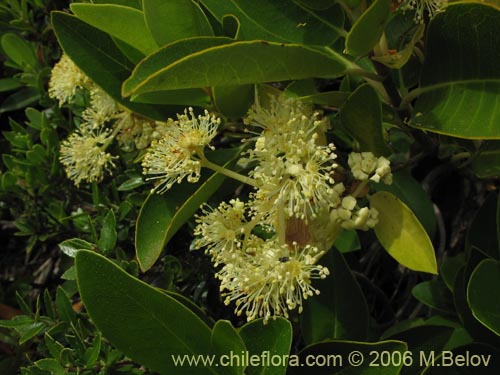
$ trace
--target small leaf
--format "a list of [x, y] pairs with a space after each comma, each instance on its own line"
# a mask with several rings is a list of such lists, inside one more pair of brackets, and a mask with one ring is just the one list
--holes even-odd
[[72, 324], [76, 327], [76, 315], [72, 308], [71, 302], [69, 298], [63, 288], [59, 286], [56, 292], [56, 306], [59, 317], [62, 320]]
[[4, 92], [14, 90], [19, 88], [23, 86], [23, 85], [19, 80], [12, 78], [4, 78], [0, 79], [0, 92]]
[[401, 264], [413, 270], [437, 274], [437, 264], [434, 249], [427, 233], [413, 213], [404, 203], [395, 196], [387, 192], [382, 191], [376, 193], [370, 197], [370, 206], [376, 209], [379, 213], [378, 217], [379, 221], [374, 230], [381, 244], [390, 255]]
[[31, 69], [35, 68], [38, 64], [35, 53], [34, 47], [31, 46], [27, 41], [16, 34], [12, 33], [6, 33], [2, 35], [0, 42], [4, 53], [15, 63], [22, 69], [31, 68]]
[[356, 139], [359, 144], [358, 150], [364, 152], [372, 152], [378, 156], [387, 154], [389, 150], [385, 142], [382, 130], [382, 112], [380, 99], [376, 91], [369, 84], [364, 84], [356, 89], [347, 100], [341, 110], [341, 121], [346, 130]]
[[237, 85], [265, 82], [318, 77], [332, 78], [342, 75], [352, 63], [334, 51], [293, 44], [285, 44], [263, 41], [245, 41], [219, 45], [215, 47], [200, 49], [195, 53], [183, 55], [176, 61], [172, 57], [167, 60], [162, 56], [175, 54], [179, 56], [179, 49], [184, 49], [185, 44], [194, 45], [200, 38], [193, 39], [170, 44], [143, 60], [136, 68], [133, 74], [124, 84], [122, 92], [126, 96], [154, 91], [216, 86]]
[[343, 256], [336, 250], [332, 249], [320, 259], [320, 264], [328, 267], [330, 275], [323, 280], [319, 280], [313, 284], [319, 290], [320, 294], [306, 300], [304, 304], [304, 310], [300, 317], [301, 326], [305, 342], [309, 344], [327, 339], [350, 339], [365, 340], [368, 334], [369, 314], [368, 307], [364, 295], [345, 261]]
[[421, 302], [430, 307], [438, 311], [448, 314], [453, 314], [455, 311], [453, 303], [453, 297], [449, 290], [443, 282], [435, 280], [427, 281], [420, 283], [413, 288], [412, 291], [413, 296]]
[[[275, 319], [269, 320], [267, 324], [263, 325], [263, 319], [257, 319], [245, 324], [240, 328], [239, 333], [243, 340], [250, 356], [254, 355], [261, 356], [265, 353], [269, 353], [270, 357], [277, 356], [281, 358], [290, 353], [292, 341], [292, 327], [290, 322], [283, 318], [279, 317]], [[280, 366], [272, 365], [267, 361], [260, 361], [258, 366], [249, 366], [246, 370], [246, 375], [284, 375], [286, 371], [286, 361], [282, 362]]]
[[190, 0], [171, 0], [167, 1], [161, 0], [143, 0], [143, 5], [144, 15], [149, 29], [158, 46], [163, 46], [176, 40], [199, 36], [209, 36], [213, 35], [213, 31], [207, 18], [198, 4]]
[[59, 247], [63, 253], [70, 257], [75, 257], [77, 251], [82, 250], [94, 250], [95, 246], [87, 241], [76, 238], [72, 239], [66, 240], [59, 244]]
[[147, 55], [157, 49], [158, 47], [149, 30], [142, 11], [126, 6], [110, 4], [94, 4], [74, 3], [69, 7], [77, 17], [92, 26], [132, 46], [145, 55]]
[[[225, 178], [216, 172], [209, 175], [202, 173], [202, 177], [197, 184], [185, 184], [173, 186], [164, 197], [153, 192], [146, 198], [140, 211], [136, 226], [136, 235], [135, 240], [137, 257], [142, 271], [148, 270], [157, 260], [167, 243], [178, 230], [219, 187]], [[212, 153], [212, 158], [224, 161], [226, 167], [234, 162], [235, 158], [239, 155], [241, 149], [226, 149], [217, 152], [217, 159]]]
[[107, 339], [127, 356], [156, 372], [163, 374], [199, 374], [216, 373], [215, 368], [193, 367], [175, 367], [171, 356], [206, 354], [210, 352], [210, 329], [192, 312], [174, 299], [128, 274], [112, 262], [97, 253], [86, 251], [79, 251], [76, 257], [77, 276], [80, 294], [91, 319]]
[[100, 237], [97, 243], [98, 247], [106, 254], [110, 252], [114, 249], [117, 240], [116, 223], [115, 215], [112, 209], [110, 209], [104, 218], [100, 234]]
[[353, 56], [359, 56], [366, 55], [374, 47], [381, 37], [390, 14], [391, 4], [391, 0], [375, 0], [365, 12], [358, 18], [348, 34], [346, 40], [346, 52]]
[[[246, 349], [244, 342], [237, 331], [228, 320], [218, 320], [213, 328], [211, 338], [212, 347], [215, 355], [219, 356], [226, 355], [229, 353], [245, 353]], [[239, 361], [231, 366], [224, 366], [223, 371], [219, 372], [226, 374], [244, 374], [245, 366]]]
[[22, 109], [37, 102], [40, 98], [40, 93], [38, 89], [30, 87], [25, 87], [15, 92], [9, 96], [1, 103], [0, 108], [0, 114], [11, 111]]
[[361, 248], [358, 235], [355, 230], [342, 230], [335, 240], [334, 244], [335, 248], [339, 250], [342, 253], [352, 252], [353, 251], [360, 250]]
[[500, 262], [493, 259], [484, 259], [477, 267], [472, 274], [467, 289], [467, 297], [469, 305], [475, 318], [479, 320], [482, 324], [495, 333], [500, 336], [500, 326], [499, 301], [496, 286], [500, 285]]
[[45, 358], [34, 362], [34, 365], [41, 370], [46, 371], [47, 371], [52, 375], [65, 375], [66, 371], [56, 359], [50, 358]]

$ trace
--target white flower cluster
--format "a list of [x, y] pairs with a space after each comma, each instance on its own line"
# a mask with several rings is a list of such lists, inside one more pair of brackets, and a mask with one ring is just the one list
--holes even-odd
[[[288, 316], [288, 311], [297, 308], [301, 312], [303, 300], [320, 292], [311, 286], [311, 279], [327, 277], [329, 270], [317, 263], [342, 229], [357, 229], [366, 230], [376, 225], [378, 212], [363, 205], [356, 192], [349, 194], [343, 182], [336, 181], [337, 165], [334, 145], [325, 143], [325, 131], [328, 127], [328, 119], [295, 99], [287, 99], [282, 96], [271, 98], [269, 109], [256, 104], [250, 111], [245, 121], [252, 133], [257, 128], [254, 148], [247, 153], [246, 162], [255, 166], [249, 173], [255, 189], [246, 203], [236, 199], [220, 205], [217, 209], [203, 208], [202, 213], [197, 219], [195, 234], [198, 238], [195, 248], [205, 248], [216, 266], [220, 266], [217, 276], [221, 281], [221, 290], [225, 296], [225, 303], [235, 302], [237, 315], [244, 313], [249, 320], [262, 316], [265, 321], [278, 315]], [[352, 153], [348, 163], [351, 170], [351, 181], [362, 187], [370, 181], [391, 183], [390, 163], [384, 157], [377, 158], [371, 153]], [[267, 231], [266, 240], [253, 234], [255, 227]]]
[[415, 14], [414, 19], [415, 23], [424, 23], [424, 13], [427, 12], [431, 18], [440, 11], [448, 4], [448, 0], [408, 0], [402, 7], [403, 10], [409, 9], [411, 10], [415, 10]]
[[200, 176], [201, 165], [198, 156], [203, 153], [203, 148], [208, 145], [216, 134], [217, 128], [220, 123], [219, 119], [205, 111], [204, 115], [195, 116], [193, 108], [189, 108], [183, 115], [178, 115], [178, 120], [169, 119], [164, 135], [159, 141], [153, 141], [142, 161], [143, 173], [149, 175], [148, 180], [158, 180], [156, 187], [152, 190], [162, 193], [171, 188], [175, 182], [180, 183], [186, 177], [189, 182], [197, 182]]
[[147, 148], [153, 139], [159, 139], [162, 135], [165, 124], [149, 120], [134, 114], [120, 107], [117, 102], [82, 72], [67, 55], [63, 54], [60, 60], [52, 70], [49, 85], [49, 96], [57, 100], [60, 106], [72, 101], [79, 89], [88, 91], [90, 95], [90, 104], [82, 113], [83, 121], [75, 132], [66, 140], [62, 142], [60, 153], [60, 160], [64, 167], [67, 175], [78, 187], [81, 182], [98, 182], [102, 180], [106, 171], [110, 172], [114, 165], [112, 161], [114, 157], [105, 151], [107, 147], [116, 137], [124, 151]]

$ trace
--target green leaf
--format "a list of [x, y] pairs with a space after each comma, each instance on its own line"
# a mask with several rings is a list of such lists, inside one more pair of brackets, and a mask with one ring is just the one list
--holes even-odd
[[48, 371], [52, 375], [65, 375], [66, 371], [56, 359], [50, 358], [45, 358], [34, 362], [34, 365], [41, 370]]
[[355, 230], [342, 230], [335, 240], [334, 244], [335, 248], [339, 250], [342, 253], [352, 252], [353, 251], [360, 250], [361, 248], [358, 235]]
[[213, 88], [213, 96], [215, 104], [219, 111], [226, 117], [237, 118], [244, 116], [253, 103], [255, 90], [254, 85], [249, 84], [247, 85], [241, 85], [219, 86]]
[[0, 92], [4, 92], [13, 90], [21, 87], [24, 85], [19, 80], [12, 78], [3, 78], [1, 79], [0, 80]]
[[467, 297], [469, 305], [475, 318], [481, 322], [482, 324], [495, 333], [500, 336], [500, 307], [498, 301], [498, 295], [496, 287], [500, 284], [500, 262], [492, 259], [484, 259], [477, 267], [472, 274], [467, 289]]
[[[147, 271], [158, 259], [166, 244], [179, 229], [218, 188], [224, 180], [224, 176], [214, 173], [208, 175], [203, 173], [199, 183], [195, 184], [186, 183], [172, 187], [164, 196], [152, 193], [147, 197], [141, 209], [137, 220], [135, 241], [137, 258], [142, 271]], [[212, 154], [212, 159], [224, 161], [226, 167], [234, 162], [242, 149], [224, 149]]]
[[[500, 149], [495, 149], [493, 150], [486, 150], [480, 152], [472, 158], [471, 167], [477, 177], [482, 178], [496, 178], [500, 177]], [[489, 142], [495, 142], [494, 140]]]
[[358, 18], [348, 34], [346, 40], [346, 52], [353, 56], [359, 56], [366, 55], [378, 42], [384, 30], [390, 14], [391, 4], [391, 0], [375, 0], [365, 12]]
[[[263, 324], [263, 319], [257, 319], [245, 324], [239, 329], [239, 333], [243, 340], [250, 356], [255, 355], [261, 357], [265, 353], [269, 353], [270, 358], [274, 356], [278, 356], [282, 358], [290, 353], [292, 342], [292, 337], [293, 333], [291, 323], [286, 319], [278, 317], [276, 319], [270, 320], [265, 324]], [[273, 366], [267, 361], [260, 361], [260, 366], [249, 366], [246, 370], [246, 375], [284, 375], [286, 371], [286, 362], [279, 366]]]
[[163, 121], [174, 111], [181, 110], [174, 107], [149, 105], [145, 104], [133, 103], [121, 97], [121, 84], [131, 73], [133, 66], [127, 58], [117, 47], [109, 35], [90, 26], [76, 17], [62, 12], [52, 12], [52, 23], [59, 42], [63, 50], [80, 69], [98, 85], [119, 103], [130, 110], [152, 119]]
[[449, 290], [443, 282], [436, 280], [428, 281], [420, 283], [413, 288], [412, 293], [415, 298], [424, 304], [438, 311], [448, 314], [453, 314], [455, 310], [453, 303], [453, 297]]
[[[246, 351], [246, 347], [242, 339], [237, 331], [228, 320], [218, 320], [214, 326], [212, 332], [211, 341], [214, 354], [218, 356], [227, 355], [230, 353], [234, 353], [238, 355]], [[245, 368], [244, 364], [238, 361], [238, 363], [233, 363], [232, 366], [223, 366], [219, 372], [226, 374], [239, 374], [243, 375]]]
[[173, 90], [149, 92], [147, 93], [131, 96], [131, 101], [138, 103], [161, 104], [167, 104], [191, 106], [208, 107], [212, 104], [209, 96], [205, 90], [198, 88], [195, 89], [189, 89]]
[[35, 68], [38, 64], [34, 48], [27, 41], [16, 34], [12, 33], [6, 33], [2, 35], [0, 42], [3, 52], [15, 63], [22, 69], [31, 68], [31, 69]]
[[380, 100], [376, 91], [369, 84], [364, 84], [357, 88], [349, 97], [342, 108], [341, 113], [341, 121], [346, 130], [356, 139], [359, 144], [358, 150], [364, 152], [372, 152], [378, 156], [387, 154], [389, 150], [385, 142], [382, 130], [382, 112]]
[[100, 234], [100, 237], [97, 243], [98, 247], [106, 254], [114, 250], [115, 245], [117, 240], [116, 223], [115, 215], [112, 209], [110, 209], [104, 218]]
[[107, 339], [130, 358], [161, 374], [200, 374], [215, 373], [214, 368], [194, 367], [175, 367], [171, 355], [186, 355], [207, 354], [210, 350], [210, 328], [192, 312], [174, 299], [126, 273], [119, 267], [102, 256], [88, 251], [79, 251], [76, 258], [79, 291], [85, 306], [91, 319]]
[[249, 0], [228, 0], [224, 1], [212, 0], [202, 0], [202, 2], [222, 24], [224, 15], [232, 15], [237, 18], [240, 24], [239, 39], [244, 40], [253, 40], [260, 39], [278, 42], [318, 45], [331, 45], [340, 35], [344, 35], [342, 12], [337, 9], [336, 23], [332, 23], [325, 20], [295, 1]]
[[400, 200], [395, 196], [387, 192], [382, 191], [376, 193], [370, 197], [370, 206], [376, 209], [379, 213], [378, 217], [379, 221], [374, 230], [378, 239], [387, 252], [396, 260], [401, 264], [408, 268], [413, 270], [437, 274], [437, 264], [433, 246], [426, 231], [410, 209]]
[[69, 7], [77, 17], [92, 26], [132, 46], [145, 55], [147, 55], [159, 48], [149, 30], [144, 17], [144, 13], [136, 9], [126, 6], [110, 4], [94, 4], [74, 3]]
[[76, 253], [80, 250], [94, 250], [95, 246], [87, 241], [76, 238], [66, 240], [62, 242], [58, 245], [62, 252], [68, 256], [71, 257], [75, 257]]
[[427, 33], [426, 54], [419, 87], [406, 98], [405, 103], [420, 95], [416, 103], [413, 116], [409, 125], [429, 131], [462, 138], [477, 139], [500, 139], [500, 103], [497, 98], [500, 87], [500, 66], [497, 62], [500, 43], [500, 35], [497, 31], [500, 20], [500, 13], [498, 9], [482, 3], [470, 3], [461, 2], [448, 5], [445, 12], [438, 13], [430, 22]]
[[446, 257], [441, 264], [440, 270], [440, 274], [444, 282], [450, 291], [454, 292], [454, 288], [459, 271], [465, 264], [465, 253], [460, 253], [453, 257]]
[[209, 36], [213, 35], [213, 31], [207, 18], [198, 4], [190, 0], [171, 0], [167, 1], [161, 0], [143, 0], [143, 8], [145, 19], [153, 37], [159, 46], [163, 46], [171, 42], [189, 37], [204, 36]]
[[56, 293], [56, 306], [59, 317], [62, 320], [72, 324], [76, 327], [76, 315], [72, 308], [71, 302], [68, 296], [62, 287], [58, 286]]
[[478, 248], [493, 258], [500, 259], [499, 243], [497, 234], [499, 222], [497, 220], [497, 215], [498, 195], [491, 192], [475, 216], [466, 234], [466, 248], [468, 252], [473, 246]]
[[38, 89], [30, 87], [25, 87], [15, 92], [9, 96], [1, 103], [0, 108], [0, 114], [11, 111], [13, 111], [24, 108], [37, 102], [40, 98], [40, 93]]
[[142, 0], [92, 0], [92, 3], [99, 4], [112, 4], [121, 5], [134, 8], [140, 10], [142, 9], [141, 4]]
[[[225, 39], [213, 48], [198, 48], [196, 52], [186, 55], [177, 60], [172, 59], [168, 60], [163, 56], [182, 53], [186, 45], [190, 47], [202, 40], [198, 37], [192, 40], [182, 41], [168, 45], [146, 59], [136, 67], [132, 76], [124, 83], [123, 92], [125, 96], [153, 91], [214, 86], [240, 85], [245, 84], [315, 77], [333, 78], [342, 75], [351, 63], [336, 52], [293, 44], [284, 44], [262, 41], [252, 41], [236, 42], [228, 44]], [[216, 39], [210, 38], [211, 43]]]
[[[308, 346], [299, 353], [298, 358], [288, 370], [287, 374], [292, 375], [306, 375], [310, 374], [319, 375], [330, 375], [334, 374], [351, 375], [397, 375], [403, 366], [403, 363], [387, 363], [387, 366], [370, 366], [374, 358], [374, 352], [380, 353], [385, 352], [393, 353], [397, 352], [401, 353], [401, 358], [407, 349], [406, 342], [392, 340], [375, 342], [367, 342], [345, 341], [336, 340], [319, 343]], [[311, 363], [311, 359], [316, 359], [316, 365], [311, 365], [303, 366]], [[350, 366], [351, 360], [358, 365]], [[399, 358], [399, 354], [395, 357]]]
[[313, 285], [319, 290], [320, 294], [306, 300], [304, 304], [304, 310], [300, 317], [302, 332], [306, 343], [312, 343], [327, 339], [348, 339], [365, 340], [368, 335], [369, 313], [365, 297], [343, 257], [337, 250], [333, 249], [322, 257], [320, 263], [330, 269], [330, 275], [323, 280], [318, 280]]
[[407, 205], [419, 220], [431, 238], [434, 235], [437, 223], [432, 201], [424, 190], [419, 182], [413, 178], [409, 170], [401, 170], [393, 174], [393, 182], [391, 185], [383, 184], [374, 184], [372, 185], [375, 191], [387, 191], [401, 199], [403, 203]]

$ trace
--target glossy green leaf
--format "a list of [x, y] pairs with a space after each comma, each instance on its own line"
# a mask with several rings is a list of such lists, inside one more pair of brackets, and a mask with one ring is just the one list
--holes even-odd
[[[381, 353], [386, 351], [390, 353], [397, 352], [402, 354], [407, 350], [407, 346], [405, 342], [392, 340], [373, 342], [339, 341], [335, 340], [318, 343], [308, 346], [299, 353], [298, 360], [293, 367], [289, 367], [288, 375], [330, 375], [334, 374], [345, 375], [397, 375], [402, 367], [403, 363], [387, 363], [387, 366], [370, 366], [374, 358], [373, 352]], [[312, 357], [316, 360], [317, 366], [304, 365], [311, 362]], [[351, 366], [351, 362], [357, 364]]]
[[496, 178], [500, 177], [500, 149], [494, 150], [488, 150], [480, 152], [479, 154], [473, 157], [471, 164], [471, 168], [476, 175], [480, 178]]
[[52, 375], [63, 375], [67, 374], [67, 373], [65, 369], [56, 359], [50, 358], [46, 358], [33, 362], [35, 366], [41, 370], [46, 371], [47, 371]]
[[433, 203], [418, 181], [414, 179], [408, 170], [401, 170], [393, 174], [393, 181], [392, 185], [380, 184], [373, 185], [376, 191], [387, 191], [393, 194], [403, 201], [403, 203], [407, 205], [419, 220], [431, 238], [434, 235], [436, 228], [437, 221], [433, 206]]
[[[218, 320], [214, 326], [212, 332], [211, 340], [213, 351], [218, 356], [228, 355], [230, 353], [234, 353], [238, 355], [246, 351], [246, 347], [242, 339], [237, 331], [228, 320]], [[245, 367], [241, 360], [232, 364], [232, 366], [224, 366], [220, 370], [220, 374], [244, 374]]]
[[334, 244], [335, 248], [339, 250], [341, 253], [345, 253], [353, 251], [360, 250], [361, 246], [357, 232], [354, 230], [342, 230], [335, 240]]
[[500, 66], [497, 62], [500, 43], [500, 35], [497, 31], [500, 20], [500, 10], [485, 4], [460, 2], [447, 6], [445, 12], [438, 13], [430, 22], [427, 33], [426, 54], [421, 77], [420, 87], [410, 94], [406, 101], [420, 95], [415, 106], [414, 114], [409, 124], [424, 130], [462, 138], [479, 139], [500, 139], [500, 102], [497, 95], [500, 90]]
[[104, 218], [100, 234], [100, 237], [97, 244], [102, 251], [106, 254], [111, 252], [114, 248], [117, 240], [116, 221], [115, 215], [112, 209], [110, 209]]
[[136, 9], [126, 6], [111, 4], [94, 4], [74, 3], [69, 7], [77, 17], [92, 26], [132, 46], [145, 55], [149, 54], [159, 48], [149, 30], [144, 17], [144, 13]]
[[74, 257], [79, 250], [92, 250], [96, 247], [94, 245], [84, 240], [77, 238], [73, 238], [75, 239], [69, 239], [62, 242], [58, 245], [62, 252], [68, 256], [70, 257]]
[[190, 106], [209, 107], [211, 103], [210, 97], [206, 91], [200, 88], [195, 89], [188, 89], [174, 90], [150, 92], [131, 96], [131, 101], [137, 103], [160, 104], [166, 104]]
[[306, 343], [312, 343], [327, 339], [341, 339], [364, 340], [368, 338], [369, 310], [363, 293], [343, 257], [337, 250], [333, 249], [322, 257], [319, 263], [329, 268], [330, 274], [326, 279], [315, 281], [314, 286], [320, 291], [319, 295], [307, 299], [304, 304], [304, 310], [300, 317], [302, 332]]
[[6, 33], [1, 36], [0, 43], [3, 51], [15, 64], [24, 69], [29, 68], [34, 69], [38, 64], [38, 62], [35, 53], [34, 47], [30, 45], [27, 41], [16, 34], [12, 33]]
[[92, 3], [99, 4], [112, 4], [121, 5], [134, 8], [140, 10], [142, 9], [141, 4], [142, 0], [92, 0]]
[[226, 117], [237, 118], [244, 116], [254, 101], [254, 96], [255, 90], [254, 85], [249, 84], [247, 85], [215, 86], [212, 91], [215, 104], [220, 112]]
[[3, 78], [1, 79], [0, 80], [0, 92], [4, 92], [13, 90], [21, 87], [24, 85], [19, 80], [12, 78]]
[[319, 10], [324, 10], [329, 8], [333, 6], [336, 2], [335, 0], [299, 0], [298, 2], [312, 9]]
[[158, 106], [134, 103], [121, 97], [121, 84], [131, 73], [133, 66], [127, 58], [116, 46], [112, 39], [105, 33], [90, 26], [76, 17], [62, 12], [52, 12], [52, 23], [59, 42], [63, 50], [84, 73], [119, 103], [130, 110], [146, 117], [162, 121], [169, 117], [173, 112], [181, 109], [164, 106]]
[[388, 153], [388, 148], [385, 142], [382, 130], [382, 112], [380, 99], [376, 91], [369, 84], [364, 84], [357, 88], [349, 97], [342, 108], [341, 113], [341, 121], [346, 130], [356, 139], [359, 144], [358, 150], [364, 152], [372, 152], [378, 156], [383, 155]]
[[38, 89], [30, 87], [26, 87], [14, 92], [10, 95], [1, 103], [0, 108], [0, 114], [11, 111], [22, 109], [28, 106], [36, 103], [40, 98], [40, 93]]
[[378, 42], [381, 37], [390, 14], [391, 0], [375, 0], [370, 6], [356, 21], [349, 32], [346, 39], [346, 53], [347, 53], [353, 56], [359, 56], [366, 55]]
[[142, 0], [145, 19], [153, 37], [159, 46], [163, 46], [171, 42], [184, 38], [208, 35], [213, 35], [213, 31], [207, 18], [197, 3], [190, 0], [171, 0], [167, 1], [161, 0]]
[[413, 289], [412, 293], [415, 298], [424, 304], [438, 311], [448, 314], [453, 314], [454, 312], [453, 297], [449, 290], [443, 282], [435, 280], [418, 283]]
[[413, 270], [437, 274], [437, 264], [434, 249], [431, 241], [426, 231], [410, 209], [399, 199], [395, 196], [388, 192], [380, 191], [370, 197], [370, 207], [377, 209], [379, 222], [374, 229], [378, 239], [387, 252], [402, 265]]
[[449, 290], [453, 292], [455, 283], [460, 269], [465, 265], [465, 253], [460, 253], [453, 257], [449, 257], [445, 258], [441, 264], [440, 269], [440, 274], [444, 282]]
[[76, 328], [76, 315], [72, 308], [71, 302], [68, 296], [64, 290], [61, 286], [58, 286], [56, 294], [56, 306], [59, 318], [63, 321], [73, 324]]
[[467, 299], [473, 314], [480, 322], [496, 334], [500, 336], [500, 306], [496, 287], [500, 284], [500, 262], [492, 259], [486, 259], [479, 264], [472, 274], [467, 289]]
[[[249, 41], [229, 43], [222, 39], [219, 45], [213, 47], [199, 48], [189, 54], [183, 54], [186, 45], [192, 46], [202, 42], [208, 44], [198, 37], [193, 40], [171, 44], [145, 59], [134, 71], [133, 75], [124, 83], [123, 92], [125, 96], [153, 91], [214, 86], [238, 85], [245, 84], [306, 78], [311, 77], [328, 77], [332, 78], [343, 74], [351, 63], [336, 52], [293, 44], [284, 44], [262, 41]], [[173, 54], [181, 55], [177, 61], [172, 58]], [[214, 38], [208, 38], [209, 43], [213, 43]], [[166, 54], [170, 56], [169, 60], [165, 59]]]
[[466, 248], [469, 252], [473, 246], [478, 248], [493, 258], [500, 259], [499, 243], [497, 235], [498, 227], [497, 216], [498, 194], [491, 192], [475, 216], [466, 234]]
[[[162, 195], [151, 193], [145, 201], [141, 209], [137, 220], [135, 241], [137, 258], [142, 271], [148, 270], [157, 260], [169, 240], [178, 230], [219, 187], [224, 180], [224, 176], [215, 173], [208, 176], [204, 172], [199, 183], [195, 184], [186, 183], [172, 187], [166, 194]], [[237, 149], [225, 149], [207, 156], [214, 161], [220, 161], [226, 166], [230, 165], [241, 150]]]
[[338, 10], [335, 23], [326, 21], [313, 12], [295, 1], [251, 0], [228, 0], [224, 1], [212, 0], [203, 0], [201, 1], [221, 23], [224, 15], [234, 15], [240, 23], [239, 40], [251, 40], [260, 39], [278, 42], [294, 43], [316, 45], [331, 45], [339, 36], [344, 34], [342, 12]]
[[204, 374], [216, 373], [215, 368], [193, 367], [175, 367], [171, 355], [185, 355], [207, 354], [210, 350], [210, 328], [192, 312], [176, 300], [133, 277], [109, 260], [96, 253], [81, 250], [76, 257], [76, 262], [79, 291], [90, 318], [110, 342], [129, 357], [154, 371], [164, 374]]
[[[282, 358], [290, 353], [293, 333], [291, 323], [286, 319], [279, 317], [278, 318], [270, 320], [265, 324], [263, 324], [263, 319], [257, 319], [245, 324], [239, 329], [239, 333], [244, 342], [250, 356], [254, 355], [261, 356], [267, 351], [271, 357], [278, 356]], [[246, 370], [245, 374], [250, 375], [284, 375], [286, 371], [286, 363], [281, 363], [281, 366], [274, 366], [268, 361], [261, 361], [259, 366], [249, 366]]]

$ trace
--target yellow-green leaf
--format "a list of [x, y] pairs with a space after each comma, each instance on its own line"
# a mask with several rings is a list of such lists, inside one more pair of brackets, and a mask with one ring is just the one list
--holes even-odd
[[401, 264], [412, 270], [426, 272], [434, 274], [438, 273], [434, 249], [431, 241], [425, 229], [410, 209], [397, 197], [387, 192], [381, 191], [370, 197], [370, 206], [379, 211], [379, 221], [374, 229], [378, 239], [387, 252], [396, 260]]

